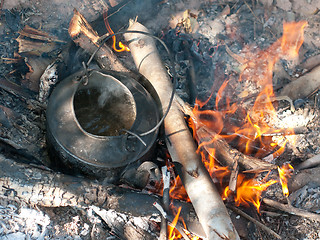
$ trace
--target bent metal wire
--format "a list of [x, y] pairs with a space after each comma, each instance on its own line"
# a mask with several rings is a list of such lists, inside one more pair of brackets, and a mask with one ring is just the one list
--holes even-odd
[[170, 97], [168, 106], [161, 119], [160, 120], [154, 127], [147, 131], [139, 134], [133, 132], [125, 129], [120, 130], [132, 136], [137, 138], [145, 147], [146, 143], [142, 140], [141, 136], [142, 137], [152, 133], [157, 130], [162, 124], [167, 115], [171, 108], [175, 93], [176, 88], [177, 74], [174, 67], [174, 61], [171, 53], [166, 44], [159, 38], [147, 32], [131, 30], [126, 31], [119, 32], [109, 35], [102, 40], [98, 47], [92, 54], [89, 59], [87, 63], [83, 62], [82, 61], [83, 68], [84, 66], [85, 73], [79, 80], [79, 81], [83, 81], [83, 85], [88, 83], [88, 79], [89, 73], [92, 70], [88, 68], [88, 67], [96, 54], [106, 42], [114, 36], [127, 33], [137, 33], [146, 35], [160, 42], [160, 43], [164, 48], [168, 55], [171, 65], [170, 69], [172, 73], [172, 86], [173, 84], [172, 92]]

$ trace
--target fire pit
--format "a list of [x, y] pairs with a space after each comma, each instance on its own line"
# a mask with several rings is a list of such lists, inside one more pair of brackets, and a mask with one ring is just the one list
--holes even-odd
[[[3, 79], [0, 79], [0, 143], [7, 152], [0, 154], [2, 197], [48, 207], [45, 211], [53, 221], [52, 212], [59, 208], [55, 224], [40, 227], [47, 238], [59, 238], [59, 234], [80, 235], [84, 239], [116, 237], [120, 239], [201, 239], [317, 239], [320, 219], [317, 201], [320, 187], [319, 168], [303, 169], [320, 165], [319, 78], [320, 70], [319, 45], [319, 3], [304, 0], [248, 1], [139, 0], [81, 1], [70, 0], [67, 4], [73, 8], [40, 1], [38, 5], [50, 10], [40, 11], [36, 21], [31, 8], [16, 11], [3, 9], [2, 33], [4, 46], [0, 67], [5, 65]], [[154, 144], [157, 133], [142, 134], [163, 122], [163, 136]], [[61, 207], [75, 210], [80, 208], [83, 213], [76, 212], [76, 218], [66, 225], [61, 219], [72, 214]], [[53, 159], [47, 157], [47, 145], [55, 159], [61, 166], [45, 171]], [[34, 66], [44, 58], [49, 58], [44, 75]], [[157, 98], [148, 85], [153, 85], [163, 108], [157, 108]], [[18, 41], [20, 49], [9, 48], [12, 38]], [[58, 78], [59, 82], [47, 105], [47, 98]], [[1, 225], [0, 231], [9, 237], [10, 232]], [[52, 11], [59, 22], [48, 13], [52, 8], [65, 9]], [[15, 163], [16, 158], [26, 161], [28, 165]], [[68, 42], [59, 52], [51, 50]], [[159, 111], [164, 117], [160, 120], [153, 115]], [[138, 70], [148, 81], [133, 73]], [[39, 19], [49, 19], [39, 26]], [[21, 19], [18, 27], [14, 29], [17, 19]], [[0, 214], [0, 220], [8, 226], [11, 222], [2, 220]], [[154, 39], [168, 46], [163, 48]], [[70, 73], [83, 70], [65, 79]], [[48, 129], [48, 144], [44, 141]], [[92, 219], [99, 216], [100, 224]], [[72, 176], [58, 172], [78, 174]], [[22, 71], [17, 64], [25, 66]], [[143, 100], [136, 98], [143, 94]]]
[[141, 141], [127, 131], [138, 134], [148, 131], [156, 125], [159, 120], [158, 108], [156, 102], [150, 94], [148, 90], [135, 79], [125, 74], [108, 71], [91, 71], [85, 85], [79, 78], [87, 75], [79, 72], [63, 80], [54, 90], [50, 98], [47, 110], [47, 116], [48, 142], [55, 156], [64, 164], [67, 169], [96, 178], [103, 178], [110, 182], [114, 182], [118, 180], [121, 173], [127, 165], [142, 161], [150, 152], [157, 136], [157, 131], [142, 137]]

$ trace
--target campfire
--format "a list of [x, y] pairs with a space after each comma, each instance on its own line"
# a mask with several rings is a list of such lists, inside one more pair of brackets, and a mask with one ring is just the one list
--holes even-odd
[[[278, 225], [285, 217], [298, 216], [318, 227], [320, 219], [314, 197], [320, 188], [318, 176], [319, 148], [318, 134], [320, 126], [318, 119], [319, 65], [318, 46], [310, 38], [315, 20], [302, 15], [294, 19], [289, 14], [282, 18], [268, 15], [272, 5], [265, 3], [216, 3], [210, 0], [200, 4], [190, 0], [190, 7], [175, 5], [170, 1], [156, 2], [119, 1], [101, 5], [99, 9], [100, 17], [94, 21], [88, 21], [83, 10], [74, 9], [68, 23], [68, 41], [26, 24], [17, 37], [18, 48], [14, 56], [2, 58], [4, 62], [17, 68], [7, 76], [13, 75], [22, 66], [26, 73], [18, 84], [8, 80], [0, 79], [1, 94], [8, 100], [0, 101], [0, 138], [3, 151], [0, 156], [2, 196], [9, 201], [17, 200], [48, 209], [53, 208], [68, 207], [85, 210], [88, 221], [94, 221], [90, 236], [83, 227], [81, 234], [93, 239], [96, 224], [108, 226], [106, 232], [120, 239], [271, 239], [285, 239], [290, 230]], [[50, 228], [50, 216], [39, 214], [38, 225], [42, 232], [35, 236], [45, 236]], [[246, 33], [241, 24], [249, 13], [254, 23]], [[136, 7], [142, 5], [147, 9], [159, 9], [159, 13], [152, 11], [144, 16]], [[64, 232], [76, 227], [78, 220], [65, 225]], [[276, 8], [285, 15], [284, 6], [277, 1]], [[46, 57], [42, 67], [37, 63]], [[298, 4], [292, 2], [292, 9], [296, 9]], [[7, 235], [12, 233], [1, 225]], [[116, 13], [126, 11], [121, 17]], [[274, 26], [281, 21], [281, 28]], [[16, 217], [26, 219], [25, 214]]]

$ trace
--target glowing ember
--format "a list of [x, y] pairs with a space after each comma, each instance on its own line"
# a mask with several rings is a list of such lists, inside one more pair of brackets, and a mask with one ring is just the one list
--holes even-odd
[[293, 167], [289, 164], [285, 164], [280, 168], [278, 167], [279, 176], [280, 178], [280, 182], [282, 186], [282, 189], [284, 196], [288, 197], [289, 196], [289, 192], [287, 184], [288, 180], [289, 176], [290, 178], [293, 173]]
[[[113, 49], [117, 52], [121, 52], [125, 51], [129, 52], [130, 51], [129, 47], [125, 45], [121, 42], [119, 42], [119, 49], [117, 49], [116, 44], [116, 36], [114, 36], [112, 37], [113, 43]], [[104, 11], [103, 16], [105, 25], [110, 35], [114, 34], [114, 33], [109, 24], [108, 20], [107, 11]]]

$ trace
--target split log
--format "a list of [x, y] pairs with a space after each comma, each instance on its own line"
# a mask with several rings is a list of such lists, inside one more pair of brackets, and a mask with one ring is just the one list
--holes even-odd
[[309, 72], [290, 83], [283, 88], [279, 95], [282, 96], [287, 96], [293, 100], [300, 98], [304, 98], [320, 87], [320, 66], [318, 66], [314, 68]]
[[[82, 15], [75, 9], [74, 11], [74, 15], [69, 25], [69, 33], [74, 42], [79, 46], [84, 49], [90, 54], [94, 53], [98, 47], [100, 43], [100, 39], [97, 32], [96, 32]], [[123, 72], [128, 72], [128, 69], [124, 67], [117, 57], [113, 54], [111, 49], [105, 44], [104, 44], [95, 55], [95, 58], [100, 65], [101, 68], [110, 70], [112, 65], [112, 70]]]
[[[181, 112], [177, 103], [173, 102], [169, 112], [164, 121], [165, 132], [167, 137], [167, 146], [175, 166], [178, 170], [186, 190], [206, 234], [208, 239], [240, 239], [231, 221], [226, 208], [220, 196], [207, 171], [201, 161], [200, 156], [196, 154], [197, 147], [187, 126], [182, 112]], [[164, 113], [169, 105], [170, 98], [172, 91], [172, 85], [170, 80], [158, 54], [155, 43], [151, 37], [137, 33], [125, 33], [125, 39], [130, 42], [129, 46], [135, 63], [140, 73], [146, 77], [151, 82], [158, 94], [163, 108]], [[131, 22], [128, 30], [148, 32], [146, 28], [137, 22]]]

